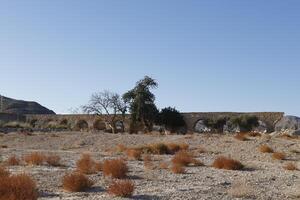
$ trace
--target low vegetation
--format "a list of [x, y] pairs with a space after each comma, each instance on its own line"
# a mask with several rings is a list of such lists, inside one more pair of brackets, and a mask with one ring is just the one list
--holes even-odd
[[80, 159], [76, 162], [77, 171], [84, 174], [93, 174], [98, 172], [96, 171], [100, 171], [102, 167], [101, 164], [102, 163], [98, 163], [89, 155], [91, 154], [82, 154]]
[[298, 170], [297, 166], [296, 165], [296, 164], [290, 162], [288, 163], [287, 163], [282, 167], [286, 170], [290, 170], [291, 171]]
[[176, 165], [187, 166], [191, 164], [193, 164], [197, 166], [201, 166], [204, 164], [199, 161], [193, 158], [192, 154], [186, 151], [182, 150], [182, 151], [177, 152], [174, 156], [171, 161], [172, 161], [173, 165]]
[[109, 186], [108, 191], [109, 194], [121, 197], [127, 197], [127, 198], [132, 196], [135, 187], [133, 182], [129, 180], [119, 180], [115, 181]]
[[57, 155], [52, 154], [54, 155], [49, 155], [45, 157], [45, 162], [50, 166], [54, 166], [54, 167], [62, 165], [61, 164], [60, 162], [61, 158]]
[[36, 152], [34, 152], [28, 155], [24, 156], [24, 161], [29, 165], [43, 165], [45, 160], [46, 160], [46, 155], [42, 154], [44, 153]]
[[185, 169], [182, 165], [174, 164], [171, 166], [171, 171], [176, 174], [183, 174], [187, 171]]
[[246, 133], [238, 133], [233, 137], [236, 139], [241, 141], [245, 141], [248, 140]]
[[77, 172], [73, 172], [73, 173], [65, 175], [63, 178], [63, 189], [69, 192], [79, 192], [84, 191], [89, 188], [94, 184], [88, 177], [83, 174]]
[[266, 145], [262, 145], [259, 147], [259, 151], [262, 153], [273, 153], [274, 151], [270, 146]]
[[24, 174], [21, 174], [17, 175], [6, 175], [1, 177], [1, 174], [0, 177], [0, 200], [37, 200], [38, 196], [38, 194], [35, 182], [28, 175]]
[[272, 154], [272, 158], [276, 160], [284, 160], [286, 157], [285, 153], [281, 152], [275, 152]]
[[14, 155], [11, 156], [7, 159], [6, 164], [10, 166], [15, 166], [20, 165], [20, 161], [21, 162], [19, 158], [18, 158]]
[[127, 175], [128, 169], [127, 165], [124, 160], [120, 159], [113, 159], [111, 160], [105, 160], [103, 164], [103, 168], [102, 169], [105, 176], [111, 176], [113, 178], [121, 179], [126, 177]]
[[240, 162], [236, 160], [222, 156], [221, 156], [216, 159], [215, 160], [212, 165], [215, 168], [219, 169], [234, 170], [242, 170], [244, 167], [244, 165]]
[[142, 150], [138, 149], [128, 149], [127, 148], [126, 153], [128, 157], [129, 158], [135, 160], [141, 160], [142, 152]]

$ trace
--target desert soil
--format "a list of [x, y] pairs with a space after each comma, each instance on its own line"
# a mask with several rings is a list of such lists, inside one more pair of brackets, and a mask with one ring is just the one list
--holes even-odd
[[[200, 167], [186, 167], [186, 174], [173, 174], [169, 169], [145, 169], [143, 161], [127, 160], [130, 171], [128, 177], [135, 182], [135, 190], [132, 199], [196, 199], [257, 199], [268, 200], [296, 199], [300, 198], [300, 171], [289, 171], [282, 168], [286, 163], [292, 162], [300, 167], [300, 139], [294, 139], [259, 137], [252, 137], [247, 141], [236, 140], [232, 135], [213, 134], [209, 135], [200, 134], [188, 135], [170, 135], [166, 136], [154, 135], [144, 135], [114, 134], [98, 132], [93, 133], [71, 132], [63, 132], [55, 133], [35, 133], [28, 135], [13, 133], [0, 136], [0, 156], [3, 161], [13, 154], [21, 157], [32, 152], [55, 153], [62, 158], [63, 167], [37, 166], [12, 166], [8, 169], [13, 173], [19, 173], [24, 172], [31, 175], [37, 183], [41, 200], [54, 200], [58, 199], [73, 200], [85, 199], [90, 200], [110, 199], [115, 198], [105, 191], [112, 179], [103, 176], [102, 172], [89, 176], [95, 183], [92, 189], [85, 192], [75, 193], [69, 193], [62, 190], [62, 177], [76, 168], [76, 162], [83, 152], [89, 152], [95, 160], [101, 161], [112, 158], [124, 157], [125, 156], [112, 150], [119, 144], [130, 146], [159, 142], [187, 143], [194, 152], [196, 158], [202, 161], [205, 165]], [[247, 167], [243, 171], [237, 171], [216, 169], [210, 166], [215, 158], [222, 155], [228, 156], [240, 161]], [[277, 151], [286, 153], [288, 159], [280, 161], [273, 160], [270, 154], [258, 152], [258, 147], [263, 144], [267, 144]], [[155, 155], [153, 163], [157, 166], [162, 162], [169, 162], [173, 155]], [[196, 150], [203, 148], [207, 151], [203, 153]]]

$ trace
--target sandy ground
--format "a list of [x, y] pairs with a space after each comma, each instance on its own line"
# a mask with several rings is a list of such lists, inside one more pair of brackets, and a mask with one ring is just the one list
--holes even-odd
[[[130, 171], [128, 178], [133, 180], [136, 188], [132, 199], [196, 199], [260, 199], [265, 200], [270, 199], [300, 199], [300, 171], [286, 171], [282, 166], [289, 162], [294, 162], [300, 169], [300, 153], [292, 150], [300, 150], [300, 139], [295, 139], [252, 137], [247, 141], [238, 141], [231, 135], [203, 135], [199, 134], [189, 135], [168, 135], [170, 136], [117, 134], [101, 133], [60, 132], [62, 133], [34, 133], [30, 136], [22, 135], [15, 133], [0, 136], [0, 155], [3, 160], [14, 154], [20, 157], [35, 151], [47, 153], [51, 152], [61, 156], [64, 167], [34, 166], [20, 166], [8, 167], [12, 173], [24, 172], [30, 174], [37, 182], [41, 200], [54, 200], [58, 199], [75, 200], [83, 199], [90, 200], [110, 199], [114, 198], [105, 191], [111, 181], [110, 178], [106, 178], [100, 173], [88, 176], [96, 183], [91, 190], [80, 193], [67, 193], [62, 190], [62, 177], [67, 173], [75, 169], [75, 164], [82, 152], [90, 152], [94, 159], [100, 161], [111, 158], [122, 157], [123, 155], [109, 151], [119, 144], [130, 146], [158, 142], [184, 142], [190, 145], [190, 149], [205, 148], [207, 152], [196, 154], [197, 158], [204, 163], [205, 167], [188, 167], [185, 174], [174, 174], [166, 169], [144, 170], [143, 161], [127, 160]], [[212, 162], [220, 155], [229, 156], [242, 162], [247, 167], [241, 171], [219, 170], [211, 167]], [[270, 154], [260, 153], [257, 149], [262, 144], [267, 144], [277, 151], [287, 153], [287, 159], [282, 161], [273, 160]], [[169, 161], [173, 155], [156, 155], [154, 164], [158, 165], [162, 162]]]

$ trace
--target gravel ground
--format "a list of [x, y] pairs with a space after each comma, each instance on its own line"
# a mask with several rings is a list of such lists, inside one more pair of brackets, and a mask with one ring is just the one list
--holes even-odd
[[[59, 133], [34, 133], [30, 135], [26, 135], [15, 133], [0, 136], [0, 155], [3, 160], [14, 154], [20, 157], [26, 154], [37, 151], [46, 153], [51, 152], [59, 155], [62, 159], [63, 167], [35, 166], [20, 166], [8, 167], [12, 173], [24, 172], [31, 175], [37, 182], [41, 200], [54, 200], [58, 199], [75, 200], [83, 199], [88, 200], [113, 199], [105, 191], [111, 181], [109, 178], [105, 178], [101, 172], [97, 174], [88, 176], [96, 183], [91, 190], [80, 193], [67, 193], [62, 190], [62, 177], [67, 173], [75, 169], [75, 163], [83, 152], [89, 152], [95, 160], [101, 161], [110, 158], [122, 157], [122, 155], [111, 150], [119, 144], [130, 146], [159, 142], [184, 142], [190, 145], [190, 149], [195, 150], [200, 147], [206, 149], [206, 153], [195, 153], [196, 157], [204, 163], [204, 167], [188, 167], [186, 174], [174, 174], [166, 169], [145, 170], [142, 161], [127, 160], [130, 171], [128, 178], [132, 179], [136, 187], [132, 199], [196, 199], [259, 199], [263, 200], [286, 199], [300, 199], [300, 171], [288, 171], [283, 169], [283, 165], [289, 162], [294, 162], [300, 169], [300, 139], [268, 138], [270, 137], [252, 137], [246, 141], [238, 141], [231, 135], [222, 135], [218, 134], [206, 135], [197, 134], [191, 135], [170, 135], [166, 136], [154, 135], [137, 135], [101, 133], [61, 132]], [[215, 158], [221, 155], [229, 156], [240, 161], [246, 166], [246, 170], [236, 171], [215, 169], [210, 166]], [[277, 151], [283, 152], [287, 155], [287, 159], [282, 161], [273, 160], [270, 154], [260, 153], [257, 149], [262, 144], [267, 144]], [[162, 162], [168, 162], [173, 157], [170, 155], [155, 155], [154, 165], [158, 165]], [[292, 150], [299, 150], [298, 153]]]

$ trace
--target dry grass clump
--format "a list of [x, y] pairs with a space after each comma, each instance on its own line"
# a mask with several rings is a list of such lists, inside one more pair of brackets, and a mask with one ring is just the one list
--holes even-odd
[[61, 158], [57, 155], [49, 155], [45, 158], [45, 162], [50, 166], [54, 166], [54, 167], [62, 165], [60, 163]]
[[1, 177], [0, 180], [0, 200], [37, 200], [38, 196], [38, 192], [37, 191], [35, 182], [27, 175], [23, 174], [18, 174], [20, 175], [14, 175]]
[[176, 174], [184, 174], [186, 172], [185, 168], [181, 165], [175, 164], [173, 164], [171, 168], [171, 171]]
[[141, 160], [142, 152], [140, 149], [128, 149], [127, 148], [126, 153], [128, 157], [129, 158], [135, 160]]
[[261, 134], [257, 132], [250, 132], [246, 134], [249, 136], [252, 137], [261, 137]]
[[100, 163], [95, 163], [97, 162], [93, 159], [92, 159], [90, 154], [82, 154], [80, 159], [76, 162], [77, 171], [84, 174], [92, 174], [96, 173], [101, 170], [102, 166], [98, 166], [102, 164]]
[[115, 151], [121, 153], [121, 152], [125, 152], [127, 149], [127, 147], [126, 146], [122, 144], [118, 144], [116, 147]]
[[216, 159], [215, 160], [212, 165], [215, 168], [219, 169], [234, 170], [242, 170], [244, 167], [244, 165], [240, 162], [236, 160], [222, 156], [221, 156]]
[[151, 170], [155, 169], [155, 167], [152, 161], [152, 159], [151, 155], [147, 154], [143, 156], [144, 166], [145, 169], [147, 170]]
[[280, 152], [275, 152], [272, 154], [272, 158], [278, 160], [283, 160], [287, 157], [286, 156], [284, 153]]
[[24, 159], [25, 162], [29, 165], [43, 165], [44, 161], [45, 161], [46, 157], [43, 153], [38, 152], [34, 152], [30, 154], [25, 156]]
[[286, 163], [283, 167], [284, 169], [292, 171], [297, 170], [299, 169], [297, 168], [296, 164], [289, 162], [291, 163]]
[[236, 139], [241, 141], [245, 141], [248, 140], [247, 135], [246, 133], [238, 133], [233, 137]]
[[262, 145], [259, 147], [259, 151], [263, 153], [273, 153], [274, 152], [272, 148], [267, 145]]
[[94, 183], [90, 180], [89, 181], [88, 177], [83, 174], [75, 172], [73, 172], [73, 173], [65, 175], [63, 178], [63, 189], [70, 192], [80, 192], [85, 190], [91, 187]]
[[134, 191], [134, 183], [132, 181], [128, 180], [117, 180], [119, 181], [115, 181], [109, 186], [108, 191], [109, 194], [121, 197], [131, 197]]
[[162, 169], [168, 169], [169, 167], [169, 163], [165, 162], [161, 162], [159, 165], [159, 168]]
[[151, 154], [156, 154], [160, 155], [167, 154], [174, 154], [179, 151], [182, 150], [187, 150], [189, 147], [189, 145], [185, 143], [178, 143], [180, 144], [172, 143], [155, 143], [151, 144], [145, 145], [138, 147], [132, 149], [140, 150], [142, 153]]
[[172, 159], [173, 160], [171, 160], [174, 165], [188, 166], [188, 165], [192, 164], [196, 166], [203, 166], [203, 163], [202, 162], [197, 160], [193, 158], [192, 154], [184, 150], [180, 150], [182, 151], [177, 152]]
[[111, 176], [113, 178], [119, 178], [117, 179], [125, 178], [127, 174], [128, 170], [127, 164], [121, 159], [113, 159], [111, 160], [105, 160], [103, 164], [103, 168], [102, 169], [105, 176]]
[[20, 159], [18, 158], [14, 155], [11, 156], [7, 159], [6, 164], [10, 166], [15, 166], [20, 165]]
[[0, 167], [0, 181], [2, 177], [6, 177], [10, 175], [10, 172], [5, 168], [1, 166]]

